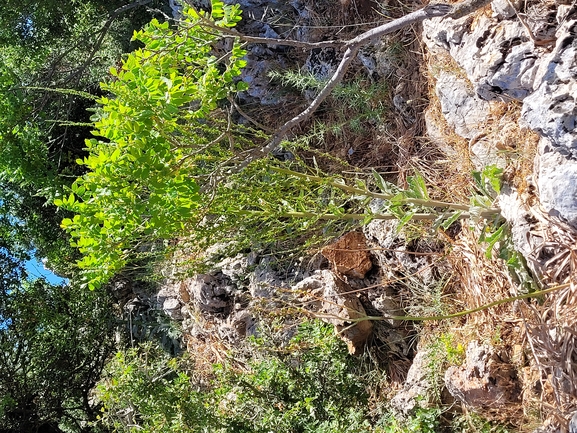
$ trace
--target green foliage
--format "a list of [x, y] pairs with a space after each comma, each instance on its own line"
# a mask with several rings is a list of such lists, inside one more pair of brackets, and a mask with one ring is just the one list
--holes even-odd
[[[234, 243], [237, 250], [251, 247], [264, 248], [268, 245], [276, 245], [277, 250], [294, 247], [296, 243], [300, 243], [300, 249], [319, 241], [319, 237], [328, 237], [340, 234], [351, 223], [345, 219], [330, 221], [323, 220], [323, 214], [344, 215], [347, 207], [357, 208], [350, 196], [341, 190], [330, 185], [333, 178], [327, 175], [320, 181], [303, 182], [302, 178], [291, 176], [277, 170], [277, 168], [289, 166], [308, 171], [300, 161], [296, 160], [289, 164], [282, 164], [273, 158], [257, 161], [249, 166], [241, 173], [229, 177], [227, 181], [219, 185], [210, 209], [215, 218], [205, 222], [203, 235], [213, 242], [224, 241]], [[243, 222], [242, 226], [238, 225], [239, 217]]]
[[232, 27], [240, 18], [238, 7], [214, 2], [212, 16], [208, 17], [190, 8], [185, 11], [185, 18], [179, 31], [172, 30], [168, 24], [154, 20], [133, 37], [145, 45], [124, 59], [121, 70], [111, 68], [112, 80], [101, 87], [113, 96], [99, 99], [102, 107], [94, 117], [97, 139], [86, 140], [89, 156], [77, 161], [88, 169], [88, 173], [74, 182], [69, 195], [56, 199], [55, 203], [76, 213], [75, 218], [63, 220], [62, 225], [71, 234], [84, 257], [78, 264], [84, 272], [85, 284], [92, 289], [107, 281], [127, 263], [130, 250], [146, 251], [154, 241], [175, 237], [187, 231], [198, 222], [195, 218], [200, 206], [199, 189], [195, 177], [212, 172], [216, 164], [231, 154], [229, 148], [220, 145], [228, 122], [217, 111], [219, 101], [231, 93], [245, 88], [244, 83], [234, 81], [246, 63], [242, 58], [246, 52], [235, 42], [230, 53], [220, 59], [212, 52], [220, 37], [218, 32], [198, 25], [201, 20], [211, 20], [215, 26]]
[[494, 165], [487, 165], [481, 172], [473, 171], [473, 178], [475, 182], [475, 185], [484, 196], [489, 197], [495, 197], [495, 195], [500, 193], [502, 181], [503, 170]]
[[[66, 1], [7, 0], [0, 4], [0, 142], [0, 214], [18, 222], [18, 241], [36, 252], [38, 258], [48, 258], [51, 267], [63, 275], [71, 276], [75, 270], [73, 265], [79, 254], [70, 246], [66, 234], [59, 228], [62, 218], [70, 216], [68, 212], [58, 211], [52, 202], [84, 169], [76, 164], [76, 158], [85, 157], [84, 138], [90, 135], [90, 128], [86, 126], [89, 116], [87, 109], [95, 103], [85, 95], [98, 93], [98, 83], [107, 72], [109, 65], [117, 62], [124, 50], [130, 49], [127, 43], [133, 32], [143, 21], [150, 22], [151, 15], [143, 7], [131, 9], [118, 16], [103, 27], [109, 16], [123, 2], [106, 0]], [[148, 6], [158, 6], [162, 2], [155, 0]]]
[[218, 425], [218, 420], [213, 418], [213, 407], [206, 395], [198, 391], [187, 374], [180, 368], [177, 360], [154, 348], [150, 345], [144, 345], [137, 349], [129, 350], [126, 354], [120, 353], [107, 365], [107, 376], [97, 387], [97, 394], [103, 405], [99, 423], [116, 431], [122, 431], [163, 432], [203, 432], [218, 431], [209, 429]]
[[173, 320], [161, 309], [154, 308], [146, 304], [142, 305], [137, 305], [126, 308], [129, 312], [129, 317], [126, 324], [128, 327], [128, 336], [132, 345], [136, 342], [138, 344], [153, 341], [157, 341], [160, 347], [166, 352], [172, 355], [179, 355], [182, 351], [182, 331], [180, 328], [179, 323]]
[[399, 420], [392, 415], [388, 415], [382, 418], [375, 429], [374, 428], [375, 433], [438, 433], [441, 428], [440, 422], [441, 408], [418, 408], [414, 415], [404, 420]]
[[[366, 79], [357, 79], [347, 83], [339, 84], [333, 91], [325, 103], [330, 107], [330, 115], [326, 117], [319, 113], [311, 131], [297, 138], [292, 145], [296, 147], [302, 147], [313, 150], [317, 142], [334, 137], [345, 140], [348, 134], [367, 134], [377, 124], [384, 124], [388, 109], [383, 102], [387, 98], [389, 91], [387, 82], [383, 80], [367, 85]], [[272, 71], [269, 75], [273, 80], [277, 80], [282, 85], [300, 92], [318, 92], [325, 86], [326, 81], [317, 79], [313, 74], [306, 74], [289, 70]]]
[[0, 431], [35, 431], [47, 423], [64, 426], [71, 432], [81, 432], [81, 423], [95, 419], [95, 408], [88, 394], [99, 379], [101, 370], [113, 349], [114, 320], [110, 309], [107, 295], [101, 291], [90, 292], [69, 286], [53, 286], [40, 279], [30, 282], [22, 279], [18, 284], [0, 288], [0, 320], [9, 319], [0, 330], [0, 352], [2, 356], [0, 369]]
[[259, 338], [254, 340], [256, 347], [252, 350], [257, 353], [263, 352], [267, 355], [251, 361], [248, 372], [239, 373], [223, 365], [218, 371], [220, 386], [217, 393], [228, 397], [231, 401], [223, 408], [221, 415], [228, 419], [228, 431], [263, 432], [271, 431], [288, 432], [350, 432], [365, 431], [369, 426], [366, 416], [367, 397], [362, 379], [354, 374], [355, 362], [347, 353], [343, 343], [334, 336], [333, 327], [319, 322], [308, 322], [300, 326], [297, 334], [285, 348], [272, 347], [267, 339]]
[[317, 322], [304, 324], [283, 350], [273, 347], [269, 338], [259, 337], [253, 341], [251, 351], [255, 355], [242, 372], [227, 363], [216, 366], [215, 377], [209, 388], [199, 386], [193, 379], [193, 375], [184, 372], [185, 365], [147, 346], [118, 355], [107, 367], [108, 375], [98, 388], [98, 394], [104, 406], [101, 419], [104, 424], [120, 431], [131, 431], [133, 427], [144, 432], [215, 432], [219, 433], [260, 432], [364, 432], [371, 427], [367, 419], [365, 384], [355, 373], [355, 361], [349, 357], [343, 344], [335, 336], [331, 326]]
[[[243, 58], [246, 53], [235, 39], [229, 51], [218, 55], [222, 36], [217, 29], [234, 26], [240, 19], [239, 6], [225, 6], [222, 2], [213, 1], [211, 15], [188, 7], [178, 30], [154, 20], [143, 30], [135, 33], [135, 39], [145, 46], [125, 58], [120, 70], [111, 67], [112, 80], [100, 87], [110, 95], [100, 99], [101, 108], [94, 117], [97, 138], [87, 140], [89, 156], [77, 161], [89, 171], [72, 183], [71, 192], [53, 201], [59, 206], [74, 212], [75, 217], [63, 219], [62, 225], [70, 234], [83, 256], [78, 265], [83, 270], [84, 284], [90, 288], [98, 287], [124, 268], [132, 256], [149, 253], [170, 238], [186, 239], [188, 254], [207, 262], [203, 252], [215, 244], [227, 245], [225, 255], [246, 248], [266, 248], [267, 244], [289, 240], [302, 246], [304, 236], [313, 244], [317, 235], [328, 237], [354, 221], [370, 222], [374, 218], [399, 218], [401, 227], [414, 218], [435, 220], [435, 226], [447, 227], [457, 219], [468, 216], [469, 206], [431, 200], [423, 177], [418, 174], [408, 178], [408, 190], [389, 187], [375, 171], [376, 184], [393, 193], [373, 194], [361, 179], [356, 179], [357, 187], [350, 187], [344, 179], [308, 175], [309, 170], [297, 158], [291, 165], [295, 171], [279, 169], [274, 159], [257, 161], [238, 173], [234, 171], [222, 180], [222, 167], [244, 150], [255, 147], [248, 137], [255, 132], [233, 124], [222, 108], [222, 100], [247, 87], [238, 77], [246, 63]], [[333, 96], [334, 100], [350, 102], [353, 112], [359, 104], [367, 116], [374, 115], [372, 91], [360, 91], [360, 83], [340, 86]], [[375, 213], [368, 207], [372, 198], [384, 198], [381, 209]], [[497, 212], [487, 206], [478, 212], [480, 217]], [[300, 81], [288, 74], [284, 77], [295, 85], [305, 85]]]
[[464, 361], [465, 355], [465, 348], [460, 342], [456, 341], [454, 335], [450, 333], [442, 333], [438, 335], [431, 336], [431, 340], [426, 347], [426, 368], [427, 380], [429, 384], [430, 393], [427, 397], [431, 397], [436, 403], [440, 403], [441, 396], [440, 394], [444, 384], [444, 373], [449, 366], [454, 365], [459, 365]]
[[456, 417], [451, 424], [451, 432], [456, 433], [509, 433], [510, 431], [507, 427], [488, 421], [478, 414], [472, 413], [466, 413], [468, 414]]

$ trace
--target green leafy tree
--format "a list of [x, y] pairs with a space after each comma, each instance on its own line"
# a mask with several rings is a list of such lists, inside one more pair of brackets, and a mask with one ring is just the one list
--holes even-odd
[[[89, 171], [73, 183], [71, 194], [55, 200], [56, 205], [73, 211], [77, 215], [63, 220], [62, 224], [70, 233], [83, 256], [79, 264], [84, 272], [85, 284], [92, 288], [106, 282], [126, 265], [132, 252], [150, 250], [156, 243], [189, 231], [202, 217], [200, 210], [198, 176], [209, 176], [218, 165], [233, 153], [237, 144], [231, 141], [233, 134], [229, 120], [219, 107], [219, 102], [232, 93], [246, 88], [245, 83], [235, 81], [246, 61], [241, 58], [247, 53], [235, 42], [225, 56], [219, 57], [213, 52], [221, 38], [218, 32], [196, 25], [202, 19], [207, 19], [207, 15], [190, 8], [185, 10], [181, 27], [177, 30], [155, 20], [133, 37], [145, 46], [124, 59], [121, 69], [111, 68], [113, 79], [101, 87], [112, 96], [99, 98], [101, 108], [94, 117], [97, 138], [86, 140], [89, 156], [77, 161]], [[240, 12], [237, 6], [227, 6], [215, 1], [209, 17], [216, 27], [230, 27], [240, 20]]]
[[21, 241], [32, 245], [38, 257], [47, 257], [50, 263], [59, 273], [71, 276], [75, 253], [66, 240], [67, 236], [59, 227], [61, 219], [69, 215], [62, 211], [58, 214], [52, 200], [78, 176], [84, 172], [83, 167], [76, 165], [76, 159], [85, 156], [84, 139], [90, 136], [89, 111], [100, 91], [98, 84], [107, 73], [109, 65], [117, 62], [123, 53], [135, 48], [130, 41], [133, 31], [151, 19], [152, 15], [143, 6], [162, 7], [164, 2], [157, 0], [140, 0], [129, 3], [119, 0], [56, 1], [6, 0], [0, 6], [0, 215], [18, 220], [22, 224]]
[[358, 372], [356, 360], [349, 356], [343, 343], [334, 334], [332, 326], [317, 322], [304, 324], [283, 351], [269, 338], [261, 337], [251, 343], [252, 360], [248, 360], [241, 371], [228, 363], [215, 366], [215, 378], [209, 383], [201, 384], [195, 377], [195, 372], [188, 369], [186, 359], [171, 358], [149, 345], [118, 354], [107, 366], [105, 376], [98, 388], [98, 396], [102, 400], [104, 409], [101, 422], [119, 431], [166, 432], [263, 433], [272, 431], [289, 433], [310, 432], [338, 433], [345, 432], [365, 432], [370, 429], [364, 380]]
[[114, 348], [114, 334], [116, 323], [108, 296], [104, 291], [90, 292], [80, 290], [68, 285], [51, 285], [43, 279], [29, 280], [24, 263], [28, 256], [27, 248], [18, 241], [18, 222], [13, 220], [0, 224], [0, 432], [43, 431], [60, 431], [60, 426], [74, 432], [88, 431], [85, 427], [88, 421], [95, 418], [95, 406], [90, 397], [90, 391], [98, 380], [105, 362]]
[[26, 281], [23, 269], [0, 259], [4, 272], [12, 267], [12, 272], [4, 275], [0, 297], [1, 320], [3, 324], [0, 328], [0, 431], [8, 432], [37, 431], [59, 431], [62, 427], [74, 432], [90, 431], [86, 423], [95, 419], [98, 408], [91, 399], [90, 392], [98, 380], [105, 362], [114, 348], [113, 332], [115, 323], [107, 296], [102, 292], [88, 292], [68, 286], [54, 286], [41, 279]]

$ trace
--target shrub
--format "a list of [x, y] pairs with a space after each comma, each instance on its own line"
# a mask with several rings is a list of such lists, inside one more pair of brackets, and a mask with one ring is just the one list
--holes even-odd
[[119, 70], [111, 68], [113, 80], [100, 86], [110, 96], [99, 99], [101, 107], [94, 117], [97, 138], [86, 140], [89, 156], [77, 161], [90, 171], [73, 183], [70, 195], [55, 200], [55, 204], [69, 209], [77, 214], [71, 219], [64, 219], [62, 225], [72, 236], [83, 257], [79, 264], [84, 273], [85, 285], [92, 289], [107, 281], [126, 264], [130, 250], [147, 251], [155, 241], [174, 237], [188, 229], [195, 221], [194, 216], [199, 207], [199, 188], [195, 177], [208, 172], [229, 153], [228, 146], [220, 146], [225, 118], [217, 113], [218, 103], [229, 94], [247, 88], [244, 83], [235, 81], [246, 61], [241, 59], [245, 54], [236, 41], [227, 56], [219, 58], [212, 52], [220, 37], [218, 32], [198, 25], [201, 20], [211, 21], [215, 27], [230, 27], [240, 20], [240, 12], [237, 6], [224, 6], [222, 2], [213, 1], [211, 16], [202, 15], [192, 8], [185, 9], [183, 25], [177, 30], [171, 29], [168, 22], [160, 23], [155, 20], [133, 36], [145, 46], [127, 56]]
[[168, 432], [219, 432], [223, 433], [260, 432], [363, 432], [368, 430], [366, 384], [355, 372], [355, 360], [349, 356], [343, 344], [334, 334], [331, 326], [317, 321], [303, 324], [284, 349], [274, 349], [270, 340], [261, 338], [253, 340], [251, 347], [254, 357], [242, 371], [230, 364], [215, 365], [215, 377], [209, 386], [201, 386], [191, 379], [195, 372], [185, 372], [184, 361], [179, 361], [148, 345], [119, 354], [108, 364], [106, 377], [98, 387], [98, 395], [103, 404], [102, 423], [119, 431]]

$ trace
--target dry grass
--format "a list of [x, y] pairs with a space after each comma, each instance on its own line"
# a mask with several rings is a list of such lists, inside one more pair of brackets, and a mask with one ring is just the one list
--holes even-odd
[[[530, 235], [538, 246], [528, 259], [537, 271], [536, 278], [542, 287], [561, 286], [559, 290], [537, 301], [519, 301], [471, 315], [457, 325], [457, 336], [465, 342], [472, 338], [491, 341], [518, 366], [523, 385], [523, 419], [515, 418], [520, 431], [528, 431], [536, 426], [550, 423], [566, 431], [568, 418], [577, 408], [577, 246], [577, 234], [575, 230], [553, 219], [534, 206], [532, 210], [532, 229]], [[478, 241], [479, 232], [463, 230], [448, 257], [456, 274], [454, 306], [459, 309], [468, 309], [517, 294], [516, 284], [512, 279], [505, 263], [497, 258], [488, 259]], [[529, 206], [538, 202], [528, 180], [533, 172], [533, 163], [537, 147], [538, 137], [534, 132], [519, 127], [520, 105], [515, 103], [493, 103], [482, 133], [506, 160], [505, 180], [520, 193]], [[429, 117], [437, 126], [445, 142], [453, 151], [451, 168], [458, 170], [454, 178], [444, 179], [429, 172], [428, 179], [443, 189], [467, 194], [467, 188], [463, 189], [471, 166], [469, 153], [470, 143], [454, 134], [445, 123], [433, 87], [434, 79], [442, 70], [464, 78], [464, 71], [448, 56], [436, 55], [433, 63], [429, 57], [430, 96]], [[497, 413], [490, 416], [502, 421], [510, 414]], [[495, 338], [497, 328], [501, 339]]]
[[569, 417], [577, 408], [577, 231], [536, 208], [532, 208], [533, 220], [530, 236], [537, 237], [541, 245], [533, 251], [528, 259], [535, 265], [539, 279], [544, 287], [559, 287], [559, 290], [549, 294], [538, 303], [523, 304], [520, 315], [524, 322], [528, 347], [530, 351], [529, 368], [540, 373], [534, 377], [538, 381], [537, 392], [529, 393], [529, 398], [539, 405], [543, 419], [566, 430]]

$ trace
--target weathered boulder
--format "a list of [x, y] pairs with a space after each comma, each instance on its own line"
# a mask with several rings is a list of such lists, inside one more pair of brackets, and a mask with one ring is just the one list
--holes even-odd
[[559, 216], [573, 226], [577, 228], [577, 161], [566, 157], [555, 151], [546, 138], [540, 141], [538, 160], [536, 167], [538, 189], [540, 201], [544, 209], [552, 215]]
[[473, 139], [483, 132], [483, 127], [487, 119], [489, 111], [489, 104], [477, 96], [470, 83], [465, 80], [447, 72], [442, 72], [437, 79], [436, 90], [441, 106], [442, 112], [448, 123], [455, 131], [459, 135], [468, 139]]
[[[438, 77], [437, 90], [444, 115], [457, 134], [471, 140], [478, 129], [470, 126], [480, 116], [470, 107], [482, 107], [478, 100], [522, 101], [522, 123], [541, 135], [542, 141], [535, 171], [540, 200], [547, 211], [577, 227], [577, 53], [574, 31], [577, 20], [569, 14], [570, 9], [559, 6], [556, 11], [551, 5], [532, 4], [527, 12], [535, 16], [528, 21], [532, 36], [545, 42], [537, 45], [528, 35], [528, 30], [517, 18], [508, 1], [496, 0], [493, 4], [494, 16], [481, 15], [465, 17], [458, 20], [435, 18], [424, 22], [424, 40], [432, 53], [444, 51], [450, 54], [467, 75], [473, 86], [467, 95], [457, 77], [448, 78], [444, 72]], [[476, 141], [471, 147], [477, 169], [489, 164], [503, 165], [492, 143], [485, 140]]]
[[169, 317], [174, 320], [180, 321], [184, 318], [181, 312], [182, 306], [180, 302], [177, 298], [167, 298], [163, 303], [162, 308]]
[[334, 270], [346, 276], [362, 279], [372, 268], [371, 256], [367, 248], [366, 239], [363, 233], [355, 231], [356, 232], [350, 232], [340, 238], [335, 242], [324, 248], [321, 252], [329, 261]]
[[402, 389], [391, 399], [390, 403], [391, 407], [396, 414], [403, 418], [409, 417], [417, 408], [424, 408], [428, 406], [431, 393], [430, 369], [428, 365], [430, 362], [430, 353], [427, 351], [421, 351], [416, 354], [408, 373]]
[[524, 100], [522, 115], [528, 126], [549, 140], [553, 149], [565, 156], [577, 159], [577, 132], [575, 128], [577, 121], [577, 49], [572, 42], [575, 38], [573, 29], [577, 23], [577, 19], [569, 20], [560, 27], [556, 34], [557, 42], [553, 51], [540, 59], [539, 66], [535, 79], [534, 93]]
[[521, 400], [521, 387], [517, 375], [515, 366], [501, 361], [491, 346], [479, 344], [475, 341], [471, 341], [467, 347], [465, 365], [458, 367], [450, 367], [445, 374], [445, 385], [453, 397], [470, 407], [477, 409], [498, 409], [513, 404], [519, 404]]
[[235, 289], [229, 278], [220, 272], [213, 275], [211, 274], [200, 274], [193, 277], [182, 282], [181, 289], [186, 291], [189, 295], [192, 302], [203, 312], [214, 314], [228, 315], [233, 305], [232, 294]]
[[507, 100], [514, 99], [521, 100], [532, 92], [536, 68], [535, 62], [538, 56], [532, 42], [521, 42], [527, 39], [525, 27], [517, 20], [499, 20], [484, 15], [477, 18], [469, 16], [457, 20], [437, 18], [424, 21], [424, 41], [433, 53], [441, 49], [446, 50], [466, 72], [469, 79], [475, 87], [475, 92], [485, 100]]
[[544, 265], [534, 257], [534, 252], [540, 249], [545, 239], [535, 231], [531, 222], [534, 218], [528, 206], [515, 190], [505, 184], [498, 197], [498, 205], [501, 210], [501, 214], [508, 222], [514, 247], [519, 252], [526, 258], [533, 258], [527, 260], [527, 266], [533, 273], [533, 275], [540, 275], [543, 269], [538, 269]]
[[250, 275], [249, 280], [248, 289], [253, 298], [273, 298], [277, 293], [279, 288], [287, 287], [287, 283], [279, 275], [273, 268], [274, 258], [266, 257], [259, 262]]
[[175, 283], [170, 283], [163, 286], [158, 292], [156, 296], [155, 303], [157, 308], [162, 309], [172, 320], [182, 321], [183, 317], [181, 312], [182, 306], [179, 290], [179, 285]]
[[[394, 220], [373, 220], [363, 228], [367, 241], [369, 247], [374, 247], [372, 253], [376, 258], [385, 279], [393, 280], [401, 276], [412, 275], [421, 280], [423, 284], [427, 285], [434, 284], [438, 276], [435, 271], [434, 266], [431, 266], [431, 256], [426, 255], [416, 254], [421, 249], [420, 241], [408, 242], [402, 232], [397, 232], [398, 221]], [[379, 205], [379, 200], [374, 200], [371, 204], [371, 210], [376, 213], [383, 212]], [[432, 251], [428, 248], [427, 252]]]
[[347, 345], [349, 352], [354, 355], [362, 353], [364, 346], [372, 331], [373, 325], [370, 320], [359, 320], [367, 316], [365, 310], [357, 296], [348, 284], [329, 270], [322, 270], [296, 284], [292, 289], [299, 296], [305, 307], [322, 320], [335, 326], [335, 332]]

